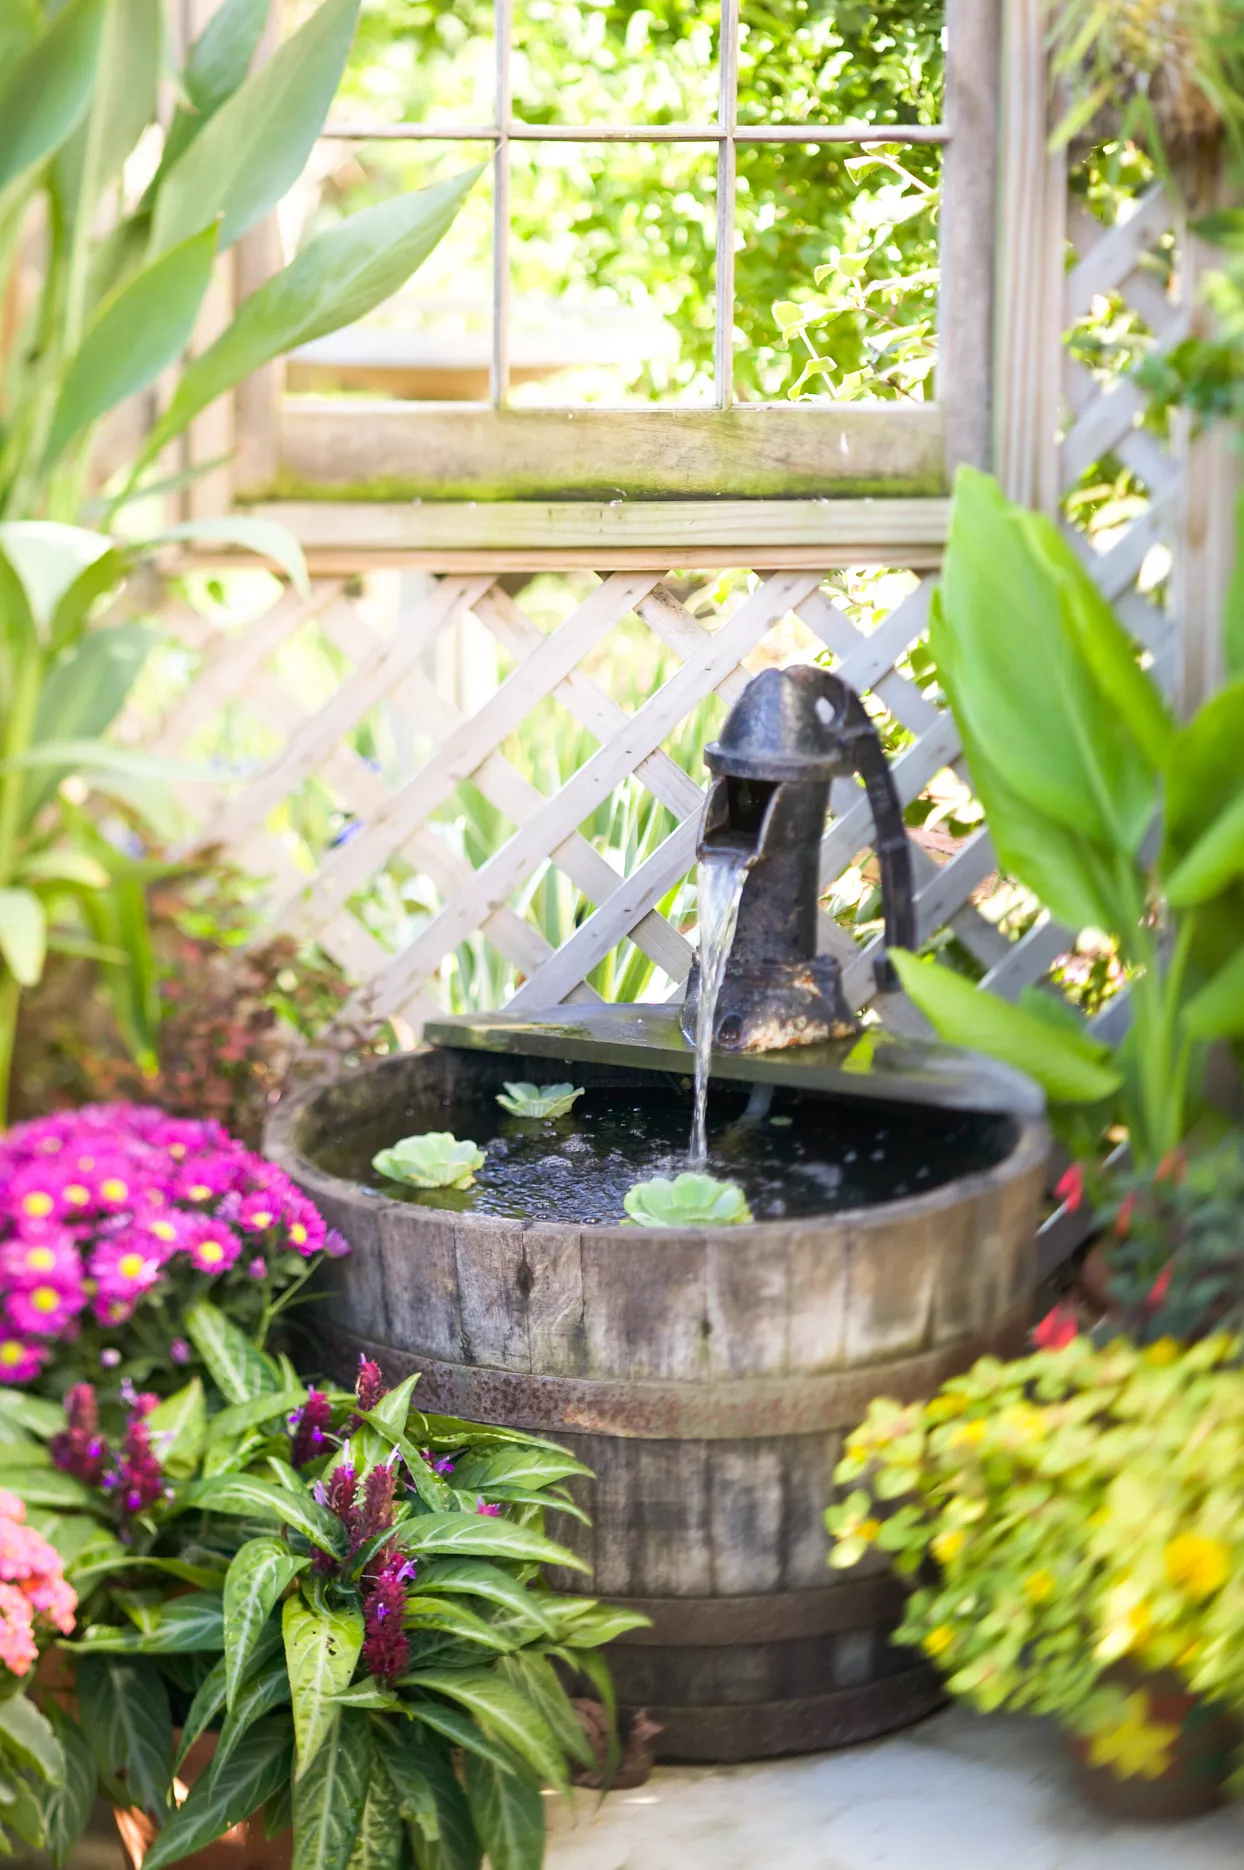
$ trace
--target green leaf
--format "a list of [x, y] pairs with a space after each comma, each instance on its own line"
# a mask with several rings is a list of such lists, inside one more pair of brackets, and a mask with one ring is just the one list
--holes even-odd
[[50, 1697], [46, 1711], [64, 1760], [63, 1775], [44, 1798], [48, 1848], [55, 1870], [65, 1870], [72, 1853], [88, 1823], [96, 1796], [97, 1778], [95, 1762], [85, 1736], [74, 1720]]
[[497, 1667], [517, 1690], [528, 1698], [547, 1724], [565, 1755], [590, 1769], [596, 1765], [596, 1757], [567, 1694], [547, 1657], [533, 1651], [521, 1651], [501, 1660]]
[[531, 1592], [508, 1572], [483, 1560], [466, 1558], [458, 1559], [450, 1558], [434, 1560], [419, 1566], [418, 1585], [420, 1595], [449, 1593], [480, 1597], [499, 1606], [519, 1618], [530, 1623], [550, 1637], [557, 1633], [551, 1606], [546, 1606], [544, 1595]]
[[206, 1422], [204, 1391], [201, 1379], [196, 1376], [187, 1384], [156, 1406], [145, 1419], [157, 1458], [165, 1471], [175, 1478], [185, 1478], [195, 1471], [204, 1441]]
[[418, 1870], [479, 1870], [482, 1853], [465, 1795], [456, 1775], [448, 1748], [412, 1734], [409, 1743], [418, 1766], [431, 1784], [436, 1802], [438, 1834], [434, 1841], [422, 1829], [411, 1827], [410, 1838]]
[[1152, 820], [1157, 800], [1153, 776], [1120, 710], [1105, 700], [1068, 616], [1064, 585], [1047, 570], [1050, 555], [1072, 549], [1042, 533], [1039, 553], [1025, 515], [1008, 505], [993, 480], [963, 466], [957, 474], [940, 604], [946, 633], [954, 642], [953, 671], [942, 670], [957, 721], [1009, 787], [1056, 821], [1110, 851], [1134, 855]]
[[80, 1655], [77, 1668], [79, 1718], [103, 1777], [123, 1786], [129, 1800], [158, 1818], [166, 1811], [172, 1781], [173, 1729], [166, 1688], [156, 1666], [149, 1659]]
[[297, 1387], [265, 1392], [240, 1403], [231, 1404], [208, 1420], [206, 1446], [244, 1434], [247, 1430], [272, 1422], [283, 1421], [288, 1414], [305, 1403], [307, 1394], [305, 1384]]
[[413, 1396], [419, 1380], [419, 1373], [414, 1373], [388, 1391], [365, 1417], [377, 1428], [392, 1430], [400, 1433], [405, 1431], [411, 1410]]
[[56, 462], [72, 440], [109, 410], [150, 383], [182, 353], [188, 343], [209, 281], [216, 250], [216, 228], [211, 224], [165, 252], [121, 286], [99, 307], [63, 379], [43, 459], [44, 471]]
[[1185, 1004], [1182, 1015], [1185, 1026], [1193, 1036], [1208, 1040], [1244, 1036], [1244, 949], [1241, 949], [1209, 982]]
[[452, 1554], [548, 1563], [586, 1571], [590, 1569], [581, 1559], [534, 1529], [503, 1518], [471, 1513], [421, 1514], [399, 1526], [394, 1540], [406, 1552], [424, 1555]]
[[357, 1610], [316, 1611], [296, 1596], [286, 1600], [282, 1611], [282, 1627], [291, 1687], [298, 1762], [296, 1778], [304, 1777], [327, 1737], [337, 1715], [330, 1698], [347, 1687], [357, 1663], [363, 1640], [363, 1618]]
[[[544, 1781], [562, 1788], [569, 1782], [562, 1752], [549, 1726], [532, 1702], [492, 1669], [442, 1670], [415, 1670], [403, 1681], [442, 1696], [467, 1710], [489, 1735], [514, 1751], [534, 1769]], [[411, 1711], [421, 1718], [424, 1711], [416, 1705]]]
[[0, 190], [45, 160], [68, 137], [85, 112], [92, 92], [104, 13], [103, 0], [69, 0], [32, 48], [8, 68], [0, 82]]
[[160, 254], [219, 219], [222, 250], [268, 214], [303, 171], [338, 86], [353, 36], [359, 0], [326, 0], [220, 107], [167, 174], [157, 193], [152, 232], [152, 253]]
[[496, 1095], [496, 1102], [511, 1114], [525, 1119], [540, 1120], [553, 1119], [569, 1113], [578, 1098], [585, 1094], [583, 1089], [574, 1087], [569, 1081], [542, 1086], [526, 1081], [505, 1083], [503, 1093]]
[[10, 1430], [27, 1431], [44, 1440], [64, 1430], [66, 1423], [64, 1411], [60, 1405], [5, 1386], [0, 1386], [0, 1430], [7, 1426]]
[[0, 548], [16, 574], [27, 597], [31, 616], [41, 626], [51, 626], [59, 606], [85, 572], [112, 551], [110, 540], [102, 534], [77, 526], [51, 521], [10, 521], [0, 524]]
[[185, 66], [182, 80], [189, 101], [203, 118], [209, 117], [232, 96], [246, 78], [269, 16], [268, 0], [225, 0], [193, 45]]
[[0, 957], [21, 987], [34, 987], [41, 977], [46, 953], [47, 929], [46, 912], [39, 896], [27, 888], [0, 888]]
[[[40, 1800], [29, 1782], [23, 1778], [3, 1781], [5, 1798], [0, 1807], [0, 1819], [27, 1844], [36, 1850], [41, 1850], [45, 1842], [44, 1818]], [[0, 1847], [7, 1855], [11, 1848], [6, 1835], [0, 1842]]]
[[305, 596], [310, 593], [309, 577], [302, 549], [288, 528], [278, 522], [237, 514], [191, 521], [168, 529], [147, 541], [149, 547], [169, 542], [186, 541], [206, 545], [239, 546], [271, 561], [284, 571], [297, 591]]
[[46, 1781], [54, 1783], [63, 1777], [66, 1767], [64, 1755], [53, 1727], [43, 1713], [21, 1692], [0, 1699], [0, 1745], [24, 1766]]
[[618, 1606], [597, 1603], [593, 1600], [569, 1600], [558, 1594], [550, 1601], [550, 1612], [559, 1622], [559, 1634], [562, 1642], [577, 1649], [602, 1647], [628, 1631], [649, 1626], [649, 1619], [640, 1613]]
[[144, 445], [143, 460], [151, 459], [205, 407], [269, 361], [315, 339], [357, 321], [400, 289], [441, 240], [481, 171], [481, 165], [414, 194], [404, 194], [361, 211], [312, 241], [298, 257], [247, 299], [220, 337], [184, 369], [170, 404]]
[[3, 1483], [6, 1489], [15, 1494], [29, 1506], [60, 1508], [92, 1509], [98, 1507], [98, 1497], [74, 1477], [59, 1471], [22, 1471], [6, 1472]]
[[337, 1517], [319, 1504], [300, 1485], [297, 1493], [249, 1474], [224, 1474], [196, 1483], [190, 1491], [187, 1504], [214, 1512], [279, 1520], [301, 1532], [315, 1545], [344, 1558], [346, 1546], [345, 1528]]
[[91, 1626], [82, 1636], [75, 1647], [93, 1652], [119, 1653], [136, 1651], [147, 1654], [210, 1653], [221, 1649], [223, 1641], [223, 1597], [219, 1591], [201, 1591], [170, 1599], [164, 1605], [157, 1625], [150, 1632], [117, 1630], [104, 1626]]
[[497, 1629], [452, 1597], [416, 1594], [407, 1598], [403, 1621], [407, 1628], [440, 1630], [459, 1636], [468, 1642], [502, 1654], [515, 1647], [515, 1638], [503, 1630]]
[[1163, 874], [1170, 874], [1244, 787], [1244, 765], [1239, 752], [1244, 743], [1244, 676], [1230, 683], [1209, 699], [1173, 740], [1166, 771], [1165, 846], [1162, 861]]
[[1244, 872], [1244, 789], [1241, 789], [1166, 878], [1165, 892], [1169, 903], [1175, 908], [1188, 909], [1210, 900]]
[[259, 1637], [276, 1603], [292, 1579], [310, 1563], [309, 1559], [296, 1557], [282, 1542], [274, 1538], [255, 1538], [242, 1546], [231, 1562], [224, 1588], [224, 1639], [228, 1704], [231, 1708]]
[[208, 1845], [255, 1812], [288, 1781], [293, 1759], [293, 1738], [288, 1716], [275, 1716], [252, 1727], [222, 1765], [214, 1761], [211, 1769], [195, 1782], [187, 1798], [149, 1848], [143, 1864], [150, 1870], [157, 1870]]
[[1108, 1050], [1086, 1036], [1077, 1039], [1020, 1007], [1011, 1005], [933, 961], [923, 961], [903, 950], [890, 951], [904, 990], [945, 1039], [1000, 1059], [1029, 1074], [1056, 1103], [1094, 1103], [1113, 1094], [1121, 1086], [1122, 1076], [1109, 1060]]
[[199, 1299], [186, 1309], [183, 1320], [186, 1332], [227, 1402], [237, 1404], [249, 1402], [265, 1391], [281, 1390], [285, 1387], [272, 1360], [256, 1348], [241, 1330], [208, 1300]]
[[107, 0], [89, 110], [82, 124], [61, 151], [56, 164], [57, 193], [65, 206], [69, 223], [81, 222], [86, 229], [94, 223], [103, 191], [113, 182], [155, 113], [163, 43], [163, 10], [160, 0]]
[[427, 1132], [402, 1138], [391, 1147], [379, 1150], [372, 1160], [372, 1166], [382, 1175], [391, 1180], [424, 1189], [448, 1187], [465, 1188], [473, 1184], [475, 1171], [484, 1165], [485, 1154], [472, 1140], [459, 1140], [448, 1132]]
[[431, 1781], [420, 1763], [408, 1728], [390, 1723], [379, 1723], [372, 1730], [377, 1764], [388, 1777], [396, 1797], [399, 1817], [418, 1825], [426, 1837], [435, 1839], [439, 1830], [436, 1801]]
[[420, 1700], [407, 1704], [407, 1711], [414, 1721], [467, 1752], [492, 1761], [502, 1771], [515, 1771], [514, 1759], [507, 1750], [483, 1732], [472, 1716], [460, 1708], [447, 1705], [443, 1701]]
[[[402, 1860], [404, 1842], [400, 1802], [388, 1773], [373, 1763], [368, 1783], [363, 1812], [349, 1862], [349, 1870], [398, 1870]], [[372, 1746], [374, 1751], [376, 1743], [373, 1729]]]
[[274, 1658], [268, 1667], [253, 1674], [240, 1686], [221, 1731], [216, 1758], [218, 1767], [222, 1767], [250, 1727], [273, 1709], [291, 1700], [291, 1690], [287, 1665], [283, 1654]]
[[1227, 672], [1231, 677], [1244, 677], [1244, 490], [1237, 495], [1235, 514], [1235, 561], [1225, 600], [1223, 621], [1224, 659]]
[[528, 1774], [500, 1774], [492, 1764], [469, 1754], [466, 1763], [466, 1791], [474, 1826], [487, 1855], [490, 1870], [540, 1870], [543, 1861], [545, 1836], [543, 1801], [539, 1780]]
[[320, 1746], [308, 1770], [295, 1778], [293, 1793], [294, 1844], [292, 1870], [346, 1870], [362, 1815], [372, 1764], [367, 1716], [344, 1709], [336, 1718], [336, 1730], [327, 1744]]
[[183, 1724], [175, 1762], [175, 1770], [179, 1768], [194, 1743], [209, 1727], [225, 1707], [225, 1659], [222, 1655], [214, 1664], [196, 1690]]
[[94, 889], [106, 888], [110, 881], [108, 873], [96, 858], [84, 851], [54, 849], [35, 853], [20, 860], [20, 879], [28, 885], [66, 885]]

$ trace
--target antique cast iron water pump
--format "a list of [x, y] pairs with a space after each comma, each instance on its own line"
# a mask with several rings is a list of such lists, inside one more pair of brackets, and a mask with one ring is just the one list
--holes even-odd
[[[844, 997], [839, 961], [817, 951], [820, 848], [832, 780], [858, 773], [873, 813], [884, 909], [886, 946], [912, 947], [915, 933], [911, 855], [899, 799], [881, 742], [855, 690], [830, 672], [812, 664], [756, 675], [729, 713], [719, 740], [704, 749], [712, 778], [702, 817], [697, 852], [700, 864], [723, 864], [745, 871], [737, 927], [715, 1013], [714, 1047], [731, 1051], [767, 1051], [848, 1036], [860, 1027]], [[700, 969], [698, 957], [689, 978], [680, 1024], [686, 1038], [694, 1040], [699, 1002]], [[884, 956], [874, 964], [879, 990], [896, 987], [892, 964]]]

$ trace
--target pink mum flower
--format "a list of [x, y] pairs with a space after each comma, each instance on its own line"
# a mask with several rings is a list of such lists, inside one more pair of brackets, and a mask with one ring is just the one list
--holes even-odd
[[87, 1303], [87, 1295], [80, 1281], [75, 1284], [55, 1284], [49, 1279], [34, 1285], [10, 1290], [5, 1300], [5, 1310], [8, 1321], [18, 1332], [43, 1337], [53, 1337], [61, 1334], [75, 1321]]
[[27, 1383], [37, 1376], [50, 1355], [50, 1347], [34, 1343], [0, 1332], [0, 1383], [17, 1384]]
[[216, 1201], [233, 1189], [237, 1175], [237, 1160], [231, 1153], [220, 1152], [211, 1154], [200, 1154], [187, 1157], [176, 1177], [173, 1192], [177, 1200], [194, 1203], [199, 1206]]
[[242, 1243], [237, 1234], [223, 1221], [204, 1216], [190, 1235], [186, 1243], [186, 1248], [193, 1263], [198, 1270], [208, 1274], [219, 1274], [232, 1266], [240, 1255]]
[[196, 1218], [180, 1210], [170, 1207], [167, 1211], [143, 1212], [140, 1222], [140, 1230], [153, 1244], [153, 1251], [158, 1251], [164, 1259], [187, 1246], [197, 1226]]
[[98, 1296], [104, 1300], [133, 1300], [152, 1288], [160, 1278], [165, 1256], [148, 1236], [131, 1231], [108, 1240], [96, 1247], [88, 1263], [88, 1270], [97, 1287]]
[[303, 1258], [312, 1257], [325, 1244], [326, 1224], [312, 1202], [300, 1195], [296, 1195], [286, 1205], [283, 1216], [287, 1240]]
[[264, 1232], [276, 1226], [281, 1218], [282, 1206], [280, 1201], [263, 1189], [242, 1196], [236, 1215], [236, 1224], [245, 1232]]
[[72, 1235], [66, 1229], [58, 1229], [37, 1240], [16, 1237], [0, 1245], [0, 1284], [27, 1287], [50, 1281], [54, 1283], [69, 1283], [81, 1278], [81, 1268], [77, 1249]]

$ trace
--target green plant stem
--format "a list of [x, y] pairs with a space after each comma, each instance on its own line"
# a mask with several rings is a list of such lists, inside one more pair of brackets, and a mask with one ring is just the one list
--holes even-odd
[[5, 969], [0, 975], [0, 1129], [7, 1123], [8, 1093], [15, 1041], [21, 990], [16, 978]]
[[319, 1253], [305, 1264], [304, 1271], [274, 1300], [265, 1299], [264, 1307], [255, 1336], [256, 1345], [261, 1350], [265, 1348], [267, 1335], [277, 1317], [286, 1309], [317, 1268], [324, 1256]]

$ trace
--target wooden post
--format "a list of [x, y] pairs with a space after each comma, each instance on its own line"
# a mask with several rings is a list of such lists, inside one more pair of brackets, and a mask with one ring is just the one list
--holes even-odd
[[982, 468], [989, 466], [994, 287], [991, 243], [986, 237], [996, 215], [999, 30], [997, 0], [947, 0], [946, 114], [951, 136], [944, 155], [941, 224], [940, 357], [937, 394], [945, 409], [945, 451], [948, 476], [963, 461]]

